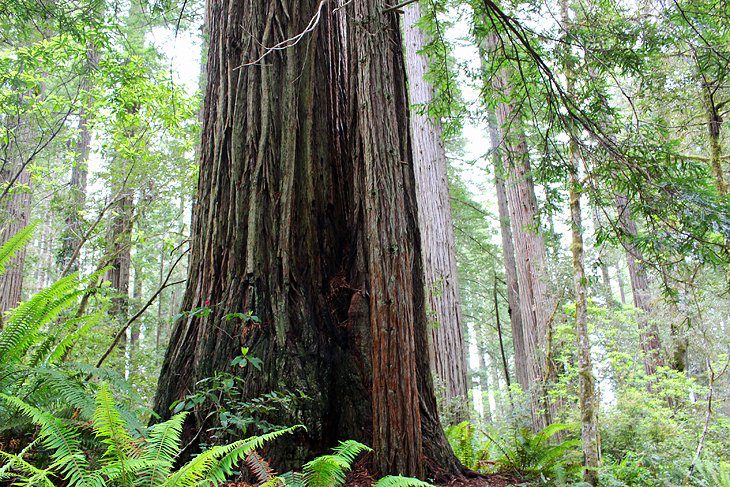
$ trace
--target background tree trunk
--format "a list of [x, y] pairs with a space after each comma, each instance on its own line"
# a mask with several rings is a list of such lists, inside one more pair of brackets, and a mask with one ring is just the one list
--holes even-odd
[[709, 162], [718, 192], [722, 195], [727, 195], [728, 189], [722, 165], [722, 147], [720, 139], [721, 128], [723, 120], [719, 112], [718, 106], [715, 102], [715, 95], [718, 88], [704, 79], [701, 83], [701, 88], [707, 122], [709, 154]]
[[421, 243], [431, 342], [430, 351], [431, 370], [443, 385], [447, 403], [456, 407], [456, 421], [467, 419], [469, 413], [466, 353], [463, 334], [463, 322], [461, 310], [453, 228], [447, 174], [447, 161], [442, 139], [442, 128], [439, 121], [431, 119], [424, 111], [434, 97], [434, 87], [424, 79], [428, 71], [428, 58], [419, 52], [427, 45], [426, 36], [417, 25], [422, 15], [417, 1], [405, 8], [403, 18], [409, 98], [411, 105], [416, 105], [411, 111], [410, 123]]
[[[15, 134], [11, 136], [6, 152], [9, 158], [3, 162], [0, 172], [0, 182], [4, 186], [12, 184], [9, 192], [0, 203], [0, 246], [4, 243], [29, 223], [31, 208], [31, 177], [27, 167], [29, 163], [27, 151], [33, 142], [33, 132], [31, 126], [31, 120], [19, 109], [19, 114], [15, 120], [5, 122], [14, 125], [9, 131]], [[27, 250], [24, 245], [15, 255], [8, 264], [4, 273], [0, 275], [0, 313], [16, 307], [22, 298], [24, 267]]]
[[[155, 404], [156, 413], [169, 418], [169, 405], [192, 390], [197, 380], [229, 367], [243, 345], [263, 361], [262, 373], [248, 367], [239, 371], [246, 380], [244, 394], [248, 399], [273, 390], [299, 390], [309, 398], [267, 418], [278, 424], [306, 423], [309, 430], [272, 448], [269, 454], [278, 468], [290, 467], [333, 446], [341, 438], [355, 438], [375, 447], [375, 465], [381, 472], [422, 476], [426, 468], [456, 473], [459, 469], [438, 421], [428, 357], [428, 343], [412, 162], [408, 134], [404, 70], [397, 14], [383, 14], [383, 1], [367, 0], [347, 4], [333, 13], [334, 5], [319, 1], [243, 3], [225, 0], [208, 2], [210, 42], [197, 203], [194, 210], [188, 282], [181, 309], [211, 308], [210, 316], [185, 317], [176, 323], [162, 368]], [[303, 42], [271, 53], [259, 64], [262, 49], [301, 33], [320, 10], [318, 25]], [[207, 426], [200, 415], [191, 415], [185, 429], [188, 440]], [[260, 318], [260, 323], [225, 318], [229, 313], [250, 311]]]
[[[526, 139], [521, 127], [521, 117], [510, 101], [503, 101], [498, 104], [496, 112], [507, 175], [506, 186], [508, 207], [514, 243], [520, 312], [523, 325], [522, 330], [527, 375], [530, 386], [527, 391], [530, 396], [533, 429], [539, 430], [550, 424], [553, 415], [551, 406], [548, 401], [545, 387], [548, 380], [546, 362], [546, 353], [548, 349], [548, 329], [554, 305], [547, 288], [546, 248], [545, 241], [537, 225], [537, 205]], [[492, 79], [492, 87], [501, 99], [510, 100], [512, 93], [510, 68], [503, 68]], [[490, 34], [486, 43], [486, 51], [494, 53], [498, 45], [497, 34]]]
[[662, 365], [661, 348], [657, 326], [650, 318], [651, 308], [651, 294], [647, 272], [643, 266], [643, 256], [632, 240], [638, 236], [637, 224], [633, 219], [628, 204], [628, 200], [625, 195], [616, 195], [616, 204], [619, 216], [619, 225], [628, 238], [624, 245], [625, 246], [633, 297], [634, 305], [639, 312], [637, 319], [638, 321], [640, 347], [643, 353], [644, 367], [648, 376], [654, 375], [658, 367]]
[[[92, 82], [93, 71], [97, 69], [101, 57], [92, 42], [88, 44], [87, 51], [87, 72], [81, 80], [80, 95], [82, 102], [79, 112], [78, 136], [74, 163], [71, 169], [70, 192], [70, 203], [66, 220], [65, 234], [62, 240], [60, 256], [60, 268], [64, 269], [78, 247], [82, 245], [83, 221], [81, 214], [84, 208], [86, 200], [88, 165], [92, 139], [91, 126], [93, 113]], [[78, 258], [68, 271], [72, 272], [79, 270]]]
[[515, 373], [518, 381], [523, 391], [529, 391], [531, 385], [528, 370], [523, 333], [523, 325], [521, 311], [519, 304], [519, 288], [517, 276], [512, 229], [510, 221], [506, 189], [504, 179], [504, 168], [499, 150], [501, 143], [495, 113], [489, 113], [489, 132], [492, 149], [492, 155], [494, 170], [494, 178], [500, 224], [501, 238], [507, 290], [509, 316], [511, 325], [514, 353]]

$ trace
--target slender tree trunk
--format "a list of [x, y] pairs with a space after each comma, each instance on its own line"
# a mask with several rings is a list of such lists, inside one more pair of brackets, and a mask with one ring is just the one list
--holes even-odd
[[507, 358], [505, 351], [500, 315], [499, 311], [497, 287], [497, 281], [495, 276], [493, 291], [493, 299], [495, 315], [496, 330], [497, 330], [501, 361], [505, 382], [508, 389], [511, 387], [511, 381]]
[[[579, 382], [579, 400], [581, 412], [581, 434], [585, 482], [593, 486], [598, 486], [598, 468], [600, 464], [600, 445], [598, 423], [598, 401], [592, 364], [590, 340], [588, 331], [587, 282], [585, 267], [584, 245], [581, 200], [582, 186], [579, 175], [580, 174], [581, 158], [579, 143], [574, 134], [575, 127], [567, 127], [570, 132], [569, 151], [570, 172], [569, 189], [571, 224], [571, 246], [575, 299], [575, 313]], [[575, 75], [570, 42], [567, 41], [563, 61], [564, 74], [566, 79], [566, 91], [569, 96], [575, 96]], [[568, 0], [560, 0], [562, 25], [568, 39], [571, 35], [572, 25]]]
[[113, 316], [126, 317], [128, 309], [131, 262], [131, 241], [133, 202], [133, 196], [129, 194], [121, 197], [113, 212], [111, 219], [108, 240], [109, 245], [108, 253], [112, 258], [110, 268], [107, 274], [107, 278], [110, 282], [112, 287], [117, 290], [119, 295], [114, 298], [110, 312]]
[[[136, 265], [134, 271], [133, 292], [132, 297], [136, 306], [140, 305], [140, 301], [142, 297], [143, 280], [141, 271]], [[139, 347], [140, 331], [140, 327], [139, 320], [131, 325], [130, 330], [130, 340], [129, 355], [131, 361]]]
[[[490, 388], [489, 377], [489, 373], [485, 359], [485, 356], [487, 352], [484, 340], [478, 340], [477, 347], [478, 364], [479, 370], [477, 375], [479, 382], [479, 389], [481, 393], [479, 400], [481, 403], [485, 421], [492, 424], [492, 416], [491, 405], [489, 399], [489, 392]], [[476, 330], [474, 335], [477, 335]]]
[[652, 310], [651, 301], [651, 295], [647, 273], [643, 265], [644, 258], [641, 252], [632, 241], [638, 236], [637, 224], [632, 217], [626, 196], [618, 194], [616, 201], [620, 226], [628, 238], [625, 246], [633, 297], [634, 306], [639, 312], [637, 318], [638, 322], [640, 347], [642, 351], [645, 371], [649, 377], [654, 375], [658, 367], [662, 365], [661, 348], [657, 326], [649, 317]]
[[[687, 356], [689, 345], [687, 335], [687, 331], [691, 324], [691, 318], [688, 313], [686, 303], [687, 302], [686, 289], [678, 289], [678, 301], [673, 298], [668, 298], [668, 304], [671, 315], [670, 322], [671, 351], [669, 349], [668, 364], [670, 367], [678, 372], [685, 372], [687, 367]], [[664, 286], [668, 289], [674, 288], [676, 289], [682, 284], [673, 281], [667, 273], [662, 269], [661, 275]]]
[[[84, 208], [86, 200], [88, 165], [91, 147], [92, 134], [91, 129], [93, 100], [92, 95], [92, 78], [100, 59], [100, 55], [93, 43], [89, 43], [87, 49], [87, 70], [81, 81], [80, 96], [82, 103], [79, 113], [78, 136], [74, 163], [71, 170], [70, 191], [70, 201], [65, 232], [62, 242], [60, 257], [60, 267], [64, 269], [78, 247], [82, 245], [83, 221], [81, 214]], [[74, 273], [78, 268], [78, 258], [69, 270]]]
[[[580, 196], [580, 182], [577, 176], [577, 168], [575, 164], [571, 173], [570, 203], [572, 230], [572, 251], [576, 306], [576, 330], [579, 370], [579, 398], [581, 410], [581, 432], [585, 471], [583, 480], [594, 486], [598, 485], [598, 468], [600, 464], [600, 445], [598, 425], [598, 401], [593, 373], [589, 335], [587, 325], [587, 311], [586, 288], [587, 279], [585, 274]], [[571, 143], [572, 150], [576, 149], [576, 143]]]
[[[601, 291], [605, 298], [607, 305], [615, 305], [616, 301], [612, 289], [609, 267], [604, 258], [604, 247], [601, 246], [598, 257], [598, 264], [600, 268], [602, 283], [602, 287]], [[595, 229], [594, 233], [597, 233], [601, 226], [601, 221], [599, 211], [597, 207], [593, 207], [593, 220]]]
[[415, 106], [411, 112], [410, 122], [420, 233], [431, 342], [430, 352], [431, 368], [437, 379], [443, 383], [446, 401], [450, 404], [459, 404], [456, 420], [460, 421], [468, 418], [468, 394], [466, 354], [462, 329], [463, 324], [460, 301], [453, 229], [447, 175], [447, 161], [442, 139], [442, 128], [438, 121], [430, 119], [422, 110], [433, 100], [434, 87], [425, 80], [428, 69], [428, 59], [419, 52], [427, 45], [427, 38], [417, 25], [421, 17], [421, 9], [417, 2], [404, 8], [403, 23], [406, 52], [406, 69], [408, 81], [410, 103]]
[[728, 188], [722, 165], [722, 147], [720, 137], [722, 123], [722, 119], [715, 101], [714, 96], [717, 90], [708, 81], [702, 81], [701, 87], [707, 122], [709, 153], [709, 162], [712, 173], [715, 179], [717, 190], [723, 196], [728, 194]]
[[[161, 372], [154, 410], [164, 418], [170, 416], [169, 405], [192, 390], [198, 380], [229, 367], [243, 345], [263, 361], [262, 372], [247, 368], [238, 371], [245, 379], [244, 397], [251, 398], [273, 390], [299, 390], [310, 399], [271, 414], [269, 419], [283, 425], [304, 421], [309, 429], [268, 452], [277, 467], [296, 466], [313, 454], [323, 452], [344, 437], [368, 442], [375, 448], [374, 463], [379, 472], [421, 476], [428, 471], [459, 472], [438, 420], [429, 365], [427, 327], [403, 61], [397, 14], [382, 14], [385, 4], [379, 0], [337, 4], [308, 0], [290, 4], [282, 1], [244, 3], [227, 0], [208, 1], [210, 39], [200, 175], [192, 228], [189, 274], [182, 310], [210, 306], [210, 316], [185, 317], [176, 323]], [[302, 33], [314, 17], [318, 22], [302, 43], [269, 53], [261, 62], [248, 64], [262, 56], [262, 48]], [[184, 431], [187, 439], [210, 426], [191, 415]], [[258, 323], [224, 319], [228, 313], [251, 310], [262, 322]]]
[[615, 267], [620, 296], [621, 304], [624, 305], [626, 304], [626, 298], [624, 286], [624, 282], [622, 270], [620, 264], [617, 262]]
[[519, 288], [517, 277], [513, 237], [509, 214], [507, 196], [504, 179], [504, 169], [499, 151], [500, 141], [495, 113], [489, 113], [489, 130], [494, 170], [494, 178], [498, 207], [498, 214], [500, 221], [501, 238], [507, 290], [509, 316], [511, 325], [514, 353], [515, 371], [518, 383], [524, 391], [529, 391], [530, 385], [523, 333], [523, 325], [519, 300]]
[[[546, 356], [549, 323], [554, 305], [547, 288], [546, 246], [545, 241], [537, 225], [537, 204], [526, 140], [521, 127], [521, 116], [509, 100], [498, 103], [496, 113], [501, 137], [504, 160], [507, 172], [506, 186], [508, 207], [513, 237], [519, 298], [520, 315], [523, 323], [522, 334], [526, 360], [527, 379], [530, 385], [528, 391], [531, 401], [532, 425], [534, 430], [539, 430], [550, 424], [553, 414], [553, 407], [549, 403], [546, 392], [546, 385], [549, 379]], [[504, 68], [492, 78], [492, 87], [501, 99], [510, 100], [512, 92], [510, 68]], [[485, 44], [486, 52], [495, 53], [499, 44], [496, 34], [490, 34]]]

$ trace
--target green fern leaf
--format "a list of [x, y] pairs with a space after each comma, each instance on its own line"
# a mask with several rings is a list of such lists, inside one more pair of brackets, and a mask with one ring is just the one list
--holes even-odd
[[71, 486], [80, 487], [96, 487], [96, 482], [93, 476], [89, 474], [89, 464], [84, 453], [81, 449], [79, 433], [67, 425], [61, 420], [26, 403], [18, 398], [0, 394], [2, 399], [33, 420], [41, 429], [40, 435], [43, 440], [44, 446], [53, 452], [52, 457], [54, 461], [50, 468], [60, 472], [61, 476], [67, 480]]
[[149, 469], [140, 478], [138, 484], [142, 486], [151, 487], [155, 487], [162, 484], [171, 472], [174, 460], [180, 450], [180, 444], [183, 424], [187, 413], [181, 413], [174, 416], [167, 421], [155, 425], [151, 428], [148, 440], [142, 455], [143, 459], [154, 463], [153, 467]]
[[7, 240], [0, 248], [0, 275], [4, 273], [8, 264], [15, 254], [25, 246], [31, 239], [38, 224], [38, 220], [32, 222], [20, 230]]
[[308, 486], [311, 487], [338, 487], [344, 484], [347, 472], [351, 470], [352, 464], [356, 457], [360, 454], [367, 451], [372, 451], [369, 447], [353, 440], [348, 440], [344, 442], [341, 442], [339, 446], [333, 449], [334, 454], [321, 456], [305, 464], [303, 468]]
[[418, 479], [414, 478], [399, 476], [386, 476], [377, 481], [374, 485], [374, 487], [435, 487], [431, 484]]

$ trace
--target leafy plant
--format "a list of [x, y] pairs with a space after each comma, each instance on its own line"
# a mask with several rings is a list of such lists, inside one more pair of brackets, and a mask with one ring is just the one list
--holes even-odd
[[[301, 472], [289, 472], [279, 475], [274, 472], [264, 458], [254, 451], [249, 454], [246, 459], [246, 464], [263, 487], [340, 487], [345, 485], [346, 475], [351, 469], [356, 458], [363, 453], [373, 451], [368, 446], [353, 440], [345, 440], [333, 449], [333, 454], [320, 456], [305, 464]], [[373, 486], [378, 487], [431, 487], [431, 484], [412, 478], [400, 476], [387, 476], [377, 481]]]
[[[200, 380], [197, 384], [198, 391], [171, 405], [172, 412], [193, 411], [202, 407], [210, 407], [208, 415], [218, 417], [218, 422], [207, 430], [209, 441], [214, 444], [220, 443], [231, 437], [239, 437], [246, 434], [252, 426], [263, 433], [283, 428], [264, 419], [266, 414], [282, 408], [286, 408], [303, 396], [288, 392], [268, 392], [252, 399], [245, 397], [245, 380], [234, 373], [218, 371], [213, 376]], [[250, 365], [260, 371], [261, 360], [249, 354], [249, 348], [243, 347], [240, 354], [231, 361], [232, 368], [242, 368]]]
[[509, 442], [502, 443], [499, 447], [502, 455], [496, 458], [496, 462], [502, 469], [524, 475], [539, 477], [546, 477], [556, 472], [556, 468], [564, 469], [567, 455], [580, 446], [580, 440], [574, 439], [568, 439], [551, 445], [550, 440], [559, 433], [568, 429], [569, 425], [556, 423], [548, 426], [535, 434], [527, 429], [519, 429]]
[[374, 485], [374, 487], [433, 487], [432, 484], [413, 478], [400, 476], [386, 476], [377, 481]]
[[[82, 285], [97, 278], [98, 273], [83, 279], [74, 274], [64, 277], [37, 293], [10, 312], [0, 333], [0, 393], [19, 398], [36, 406], [43, 406], [49, 409], [70, 407], [89, 417], [95, 407], [89, 393], [89, 384], [82, 379], [84, 375], [95, 375], [97, 371], [87, 367], [83, 370], [65, 361], [69, 351], [103, 318], [101, 311], [80, 316], [71, 316], [68, 312], [83, 293]], [[7, 261], [28, 239], [32, 228], [26, 227], [0, 248], [0, 269], [4, 268]], [[6, 409], [0, 409], [0, 433], [28, 423], [24, 420], [20, 420]]]
[[581, 442], [576, 439], [568, 439], [558, 442], [550, 441], [559, 433], [568, 429], [568, 424], [553, 424], [536, 433], [524, 428], [513, 430], [512, 435], [502, 435], [485, 431], [470, 423], [466, 422], [447, 429], [447, 436], [457, 457], [467, 467], [486, 473], [497, 471], [505, 472], [538, 481], [549, 482], [553, 485], [560, 485], [566, 480], [577, 476], [580, 472], [580, 463], [574, 455]]
[[700, 487], [730, 487], [730, 463], [724, 462], [717, 463], [704, 461], [697, 464], [697, 469], [692, 478], [693, 485]]
[[69, 486], [100, 487], [109, 485], [161, 487], [182, 487], [221, 484], [229, 477], [248, 454], [272, 440], [302, 427], [296, 426], [241, 440], [225, 445], [215, 446], [199, 454], [175, 471], [174, 464], [179, 453], [183, 422], [187, 413], [176, 414], [168, 421], [151, 426], [146, 436], [136, 437], [129, 428], [116, 406], [108, 385], [102, 384], [97, 395], [91, 428], [98, 443], [97, 450], [87, 451], [82, 448], [83, 426], [76, 425], [32, 406], [18, 398], [2, 395], [2, 399], [33, 420], [40, 428], [41, 444], [50, 451], [53, 462], [46, 469], [35, 467], [23, 458], [28, 449], [18, 454], [2, 453], [8, 461], [1, 471], [0, 480], [19, 479], [29, 485], [54, 485], [51, 478], [57, 476], [65, 480]]

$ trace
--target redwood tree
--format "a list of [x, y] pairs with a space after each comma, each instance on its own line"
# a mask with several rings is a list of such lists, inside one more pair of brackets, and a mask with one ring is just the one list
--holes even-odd
[[[355, 438], [375, 447], [375, 466], [380, 472], [422, 476], [432, 469], [455, 474], [459, 469], [438, 421], [428, 360], [427, 326], [402, 52], [396, 12], [386, 12], [383, 0], [327, 3], [316, 0], [257, 2], [218, 0], [208, 2], [210, 40], [198, 193], [193, 219], [188, 281], [182, 309], [210, 308], [210, 313], [192, 313], [176, 322], [162, 369], [155, 405], [156, 412], [165, 419], [173, 402], [193, 390], [197, 381], [219, 370], [231, 370], [230, 363], [244, 345], [263, 362], [262, 371], [242, 368], [247, 398], [274, 390], [300, 390], [307, 398], [269, 418], [282, 424], [306, 423], [308, 431], [273, 448], [269, 455], [278, 467], [291, 466], [334, 445], [338, 439]], [[209, 425], [202, 415], [191, 415], [185, 429], [188, 439]], [[229, 319], [232, 313], [251, 311], [261, 320]], [[289, 38], [279, 49], [266, 49]]]
[[[498, 99], [496, 109], [501, 155], [506, 173], [505, 184], [507, 205], [514, 249], [519, 311], [522, 327], [521, 339], [523, 352], [518, 352], [520, 334], [514, 335], [517, 339], [515, 356], [518, 361], [524, 357], [525, 363], [516, 363], [518, 380], [529, 385], [526, 389], [530, 397], [533, 430], [540, 430], [551, 423], [554, 406], [549, 403], [545, 386], [549, 379], [547, 363], [548, 339], [551, 317], [555, 304], [547, 287], [547, 254], [545, 240], [537, 226], [538, 207], [526, 137], [522, 125], [522, 116], [519, 104], [513, 100], [515, 88], [513, 81], [514, 73], [510, 66], [503, 66], [492, 76], [491, 87]], [[500, 56], [504, 54], [496, 32], [489, 32], [483, 43], [484, 54]], [[511, 251], [507, 245], [505, 255]]]
[[430, 118], [424, 109], [433, 101], [435, 89], [427, 80], [429, 59], [421, 52], [427, 45], [427, 36], [417, 25], [422, 16], [420, 7], [417, 2], [405, 7], [403, 18], [409, 98], [412, 105], [419, 105], [412, 110], [410, 120], [417, 200], [427, 303], [429, 315], [431, 344], [430, 350], [432, 371], [442, 384], [446, 401], [456, 409], [456, 419], [460, 421], [467, 418], [469, 409], [466, 353], [462, 325], [462, 313], [460, 301], [454, 237], [447, 173], [448, 164], [442, 139], [443, 131], [440, 121]]

